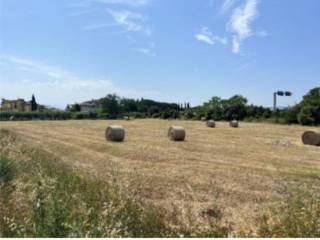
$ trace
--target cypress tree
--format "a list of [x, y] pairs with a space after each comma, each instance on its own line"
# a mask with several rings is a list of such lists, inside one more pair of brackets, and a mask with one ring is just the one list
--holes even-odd
[[31, 110], [33, 111], [37, 110], [38, 106], [38, 105], [35, 98], [34, 94], [32, 95], [31, 106]]

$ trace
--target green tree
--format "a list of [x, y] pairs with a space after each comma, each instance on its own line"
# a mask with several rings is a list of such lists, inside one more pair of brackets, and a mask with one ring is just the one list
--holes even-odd
[[205, 115], [207, 119], [222, 120], [223, 118], [222, 100], [220, 97], [215, 97], [217, 96], [213, 97], [207, 102], [203, 104], [204, 112], [203, 114]]
[[120, 98], [115, 94], [110, 94], [101, 100], [102, 112], [110, 115], [110, 118], [114, 119], [118, 117], [121, 112]]
[[133, 112], [137, 111], [137, 105], [136, 100], [132, 99], [125, 98], [121, 99], [121, 105], [122, 105], [125, 112]]
[[247, 99], [244, 97], [240, 95], [236, 95], [222, 102], [223, 105], [224, 117], [227, 120], [233, 120], [231, 119], [243, 120], [246, 116], [246, 109]]
[[73, 112], [80, 112], [81, 110], [81, 106], [80, 105], [76, 103], [76, 104], [71, 105], [67, 105], [66, 110], [66, 111]]
[[33, 111], [37, 110], [38, 106], [38, 105], [35, 98], [34, 94], [32, 95], [31, 104], [31, 111]]
[[148, 110], [148, 114], [151, 116], [155, 115], [153, 114], [158, 114], [160, 112], [160, 108], [157, 106], [151, 106]]
[[320, 87], [316, 87], [316, 88], [311, 89], [303, 98], [301, 105], [305, 106], [306, 105], [316, 106], [319, 107], [320, 105]]
[[303, 125], [314, 125], [318, 123], [319, 123], [319, 119], [316, 118], [317, 112], [319, 109], [313, 106], [309, 106], [311, 105], [307, 106], [304, 106], [299, 113], [298, 116], [299, 123]]
[[300, 108], [300, 112], [298, 114], [298, 119], [300, 124], [307, 125], [313, 125], [320, 124], [320, 87], [319, 87], [312, 89], [304, 96], [302, 101], [301, 102], [298, 106]]

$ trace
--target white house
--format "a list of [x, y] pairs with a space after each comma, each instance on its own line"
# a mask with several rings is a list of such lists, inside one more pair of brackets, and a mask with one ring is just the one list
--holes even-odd
[[79, 104], [81, 109], [81, 112], [89, 113], [90, 112], [97, 112], [100, 108], [100, 104], [97, 100], [94, 100], [85, 102]]

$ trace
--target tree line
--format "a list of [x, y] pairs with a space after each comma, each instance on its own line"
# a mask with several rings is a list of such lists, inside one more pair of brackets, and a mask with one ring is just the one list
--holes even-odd
[[[95, 101], [99, 104], [99, 109], [97, 112], [98, 117], [114, 119], [120, 118], [125, 116], [129, 117], [140, 118], [161, 118], [165, 119], [172, 118], [179, 118], [182, 112], [191, 107], [189, 103], [180, 103], [178, 104], [174, 103], [170, 103], [160, 102], [148, 99], [139, 99], [121, 98], [115, 94], [110, 94], [105, 97]], [[79, 104], [67, 105], [66, 111], [75, 113], [77, 112], [81, 112], [81, 107]]]
[[248, 100], [244, 96], [238, 95], [225, 99], [215, 96], [208, 101], [199, 106], [191, 107], [189, 103], [168, 103], [145, 99], [138, 99], [122, 98], [114, 94], [110, 94], [103, 98], [96, 100], [99, 106], [98, 111], [89, 113], [81, 112], [81, 106], [77, 104], [68, 105], [65, 111], [44, 108], [37, 104], [34, 95], [32, 101], [37, 108], [33, 111], [29, 113], [25, 112], [0, 112], [0, 120], [7, 120], [13, 117], [18, 120], [45, 119], [55, 120], [74, 119], [108, 119], [135, 118], [150, 118], [173, 119], [184, 119], [197, 120], [204, 119], [206, 120], [213, 119], [218, 121], [223, 120], [229, 121], [234, 119], [242, 121], [256, 121], [271, 122], [289, 124], [316, 125], [320, 124], [320, 86], [310, 90], [303, 98], [301, 102], [291, 107], [274, 111], [266, 107], [248, 104]]
[[[228, 121], [232, 120], [259, 121], [266, 121], [278, 123], [292, 124], [313, 125], [320, 124], [320, 86], [312, 89], [303, 97], [302, 101], [294, 106], [275, 111], [270, 108], [249, 104], [247, 99], [243, 96], [239, 95], [232, 96], [231, 98], [225, 99], [215, 96], [208, 101], [199, 106], [191, 107], [189, 103], [180, 104], [159, 102], [152, 100], [143, 99], [137, 100], [126, 98], [121, 98], [116, 95], [108, 95], [104, 98], [100, 99], [101, 108], [98, 114], [107, 118], [117, 118], [125, 116], [140, 118], [150, 118], [175, 119], [179, 118], [199, 120], [204, 119], [224, 120]], [[73, 105], [66, 110], [75, 112], [80, 111], [80, 106]]]
[[203, 117], [206, 119], [223, 120], [229, 121], [234, 119], [238, 120], [253, 121], [265, 121], [278, 123], [291, 124], [314, 125], [320, 124], [320, 86], [312, 89], [304, 96], [301, 102], [293, 106], [273, 111], [269, 108], [253, 105], [254, 104], [248, 105], [247, 99], [240, 95], [236, 95], [228, 99], [222, 99], [218, 97], [214, 97], [202, 105], [189, 110], [184, 113], [189, 118], [194, 118], [199, 119]]

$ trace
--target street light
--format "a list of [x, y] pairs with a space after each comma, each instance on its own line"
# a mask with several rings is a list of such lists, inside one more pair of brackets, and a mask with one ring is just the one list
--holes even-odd
[[288, 97], [292, 96], [292, 93], [289, 91], [276, 91], [278, 92], [274, 92], [273, 97], [273, 104], [274, 106], [273, 109], [275, 113], [277, 110], [277, 96], [284, 96]]

